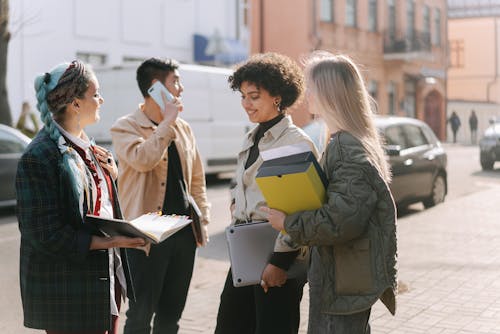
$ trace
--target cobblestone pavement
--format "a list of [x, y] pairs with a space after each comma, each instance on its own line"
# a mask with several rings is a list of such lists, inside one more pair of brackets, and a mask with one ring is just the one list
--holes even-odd
[[[398, 226], [399, 268], [400, 294], [398, 298], [397, 314], [393, 318], [380, 302], [375, 303], [371, 317], [372, 333], [403, 334], [476, 334], [481, 333], [500, 334], [500, 189], [499, 185], [486, 187], [483, 191], [449, 201], [434, 208], [417, 212], [400, 219]], [[219, 297], [229, 265], [222, 229], [212, 237], [210, 246], [199, 252], [187, 304], [180, 325], [180, 334], [203, 333], [213, 333], [219, 301]], [[307, 285], [302, 304], [301, 333], [306, 333], [308, 310]], [[126, 318], [122, 315], [121, 322]]]

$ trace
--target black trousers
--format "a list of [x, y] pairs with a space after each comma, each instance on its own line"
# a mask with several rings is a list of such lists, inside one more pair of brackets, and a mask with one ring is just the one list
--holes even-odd
[[305, 280], [290, 279], [281, 287], [276, 287], [270, 288], [266, 294], [261, 286], [257, 285], [235, 288], [232, 283], [231, 269], [227, 276], [224, 288], [221, 297], [217, 319], [216, 334], [232, 334], [236, 333], [243, 334], [297, 334], [300, 321], [300, 302], [302, 298], [303, 288]]
[[127, 317], [124, 329], [124, 334], [151, 334], [151, 320], [154, 313], [153, 333], [164, 334], [177, 333], [179, 328], [178, 323], [181, 317], [185, 304], [192, 275], [195, 255], [196, 245], [191, 226], [188, 225], [158, 245], [152, 245], [149, 257], [144, 252], [134, 249], [128, 250], [130, 264], [136, 295], [136, 301], [129, 300], [129, 308], [126, 313]]

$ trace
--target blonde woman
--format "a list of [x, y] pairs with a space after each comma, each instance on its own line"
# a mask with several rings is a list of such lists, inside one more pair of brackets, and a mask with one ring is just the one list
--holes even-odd
[[321, 162], [328, 179], [327, 201], [320, 209], [295, 213], [287, 216], [283, 213], [274, 209], [264, 208], [268, 213], [268, 219], [275, 229], [286, 231], [296, 243], [312, 246], [311, 267], [309, 271], [310, 293], [309, 333], [338, 333], [361, 334], [370, 333], [369, 318], [372, 305], [380, 298], [391, 313], [395, 314], [396, 274], [396, 210], [388, 185], [390, 173], [373, 119], [373, 113], [367, 91], [358, 68], [348, 57], [321, 52], [313, 54], [306, 67], [307, 98], [312, 112], [321, 115], [333, 135], [326, 149]]

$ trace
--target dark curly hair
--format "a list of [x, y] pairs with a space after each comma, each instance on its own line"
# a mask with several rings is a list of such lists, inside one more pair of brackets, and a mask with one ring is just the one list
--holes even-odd
[[245, 81], [253, 84], [268, 91], [272, 97], [281, 96], [281, 101], [280, 106], [282, 111], [294, 104], [302, 94], [304, 87], [303, 73], [298, 64], [288, 57], [277, 53], [265, 53], [252, 56], [249, 60], [239, 66], [233, 74], [228, 79], [231, 89], [237, 92]]

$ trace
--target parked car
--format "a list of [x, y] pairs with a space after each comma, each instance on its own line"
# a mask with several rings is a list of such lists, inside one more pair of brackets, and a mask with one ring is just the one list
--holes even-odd
[[18, 162], [22, 154], [30, 142], [31, 139], [19, 131], [8, 126], [0, 124], [0, 207], [14, 206], [16, 203], [15, 180]]
[[390, 187], [397, 205], [400, 209], [412, 203], [423, 202], [426, 209], [444, 201], [447, 193], [447, 155], [440, 142], [429, 126], [425, 123], [416, 119], [403, 117], [381, 117], [376, 117], [376, 125], [386, 141], [386, 151], [392, 170], [393, 175]]
[[500, 161], [500, 120], [493, 120], [490, 126], [485, 130], [484, 134], [479, 143], [480, 151], [480, 160], [481, 166], [483, 170], [492, 170], [496, 161]]

